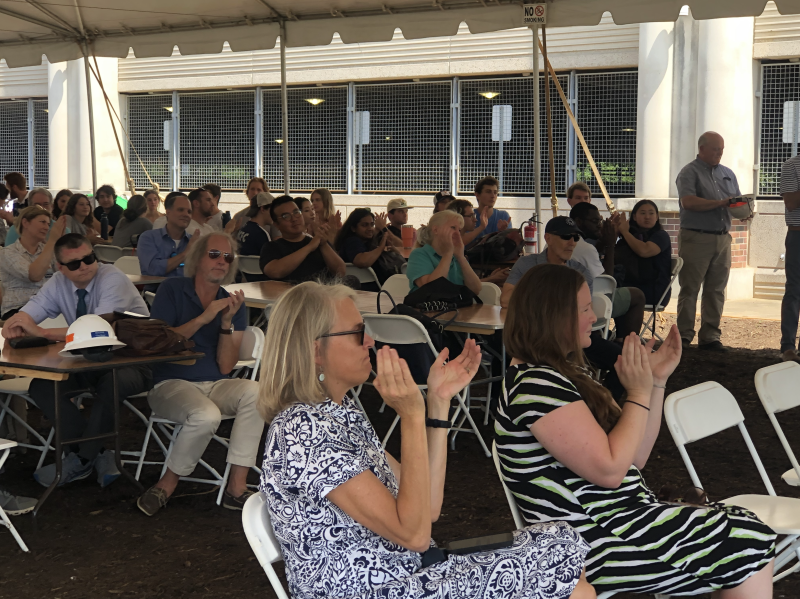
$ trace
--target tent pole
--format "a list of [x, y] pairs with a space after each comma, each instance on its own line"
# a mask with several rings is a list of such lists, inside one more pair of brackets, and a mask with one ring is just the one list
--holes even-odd
[[90, 74], [89, 55], [88, 43], [84, 40], [83, 47], [86, 87], [87, 91], [87, 99], [89, 118], [90, 149], [91, 155], [92, 181], [92, 194], [96, 193], [97, 185], [96, 160], [95, 135], [95, 129], [92, 94], [92, 82]]
[[554, 153], [552, 119], [550, 96], [550, 73], [547, 67], [549, 61], [547, 56], [546, 35], [546, 26], [543, 25], [541, 47], [545, 65], [545, 97], [548, 139], [549, 167], [551, 191], [551, 205], [553, 213], [553, 217], [557, 217], [558, 205], [558, 200], [556, 195], [554, 163]]
[[[541, 172], [540, 111], [539, 66], [539, 51], [538, 47], [539, 25], [537, 24], [531, 27], [533, 38], [532, 58], [533, 94], [534, 164], [535, 178], [534, 182], [535, 200], [535, 211], [537, 220], [541, 218]], [[537, 226], [537, 250], [542, 251], [542, 226]]]
[[282, 146], [283, 154], [283, 172], [284, 194], [289, 196], [290, 188], [289, 165], [288, 113], [288, 99], [286, 73], [286, 29], [285, 22], [281, 20], [280, 31], [280, 58], [281, 80], [281, 97], [282, 119], [282, 132], [283, 142]]

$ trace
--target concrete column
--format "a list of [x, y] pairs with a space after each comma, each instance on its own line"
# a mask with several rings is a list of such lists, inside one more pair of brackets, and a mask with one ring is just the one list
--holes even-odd
[[67, 69], [67, 62], [62, 62], [53, 64], [48, 63], [48, 124], [49, 128], [48, 141], [49, 175], [49, 185], [51, 189], [57, 190], [67, 187], [69, 183], [68, 118]]
[[639, 25], [639, 55], [636, 178], [635, 195], [641, 198], [669, 198], [670, 157], [672, 108], [674, 23], [644, 23]]
[[674, 27], [673, 75], [670, 165], [670, 198], [677, 198], [678, 194], [675, 181], [680, 170], [697, 155], [696, 117], [698, 96], [697, 91], [697, 59], [699, 43], [699, 22], [694, 20], [690, 14], [679, 16]]
[[725, 139], [725, 151], [721, 163], [732, 169], [737, 177], [742, 194], [753, 193], [754, 137], [753, 37], [754, 33], [754, 19], [750, 17], [738, 18], [704, 20], [699, 22], [699, 35], [697, 89], [697, 113], [695, 139], [704, 132], [710, 130], [718, 132]]

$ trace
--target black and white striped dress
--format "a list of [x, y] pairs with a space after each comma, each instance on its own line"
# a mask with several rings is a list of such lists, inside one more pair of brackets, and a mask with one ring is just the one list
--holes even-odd
[[509, 367], [505, 378], [495, 426], [496, 441], [504, 478], [527, 522], [566, 521], [578, 530], [591, 547], [586, 563], [587, 577], [599, 593], [609, 591], [692, 595], [734, 587], [765, 566], [774, 556], [774, 533], [752, 513], [739, 507], [722, 506], [706, 507], [681, 506], [659, 502], [646, 485], [638, 469], [632, 466], [620, 486], [615, 489], [600, 487], [580, 477], [558, 462], [532, 435], [530, 428], [538, 419], [563, 406], [582, 399], [574, 385], [551, 367], [526, 365]]

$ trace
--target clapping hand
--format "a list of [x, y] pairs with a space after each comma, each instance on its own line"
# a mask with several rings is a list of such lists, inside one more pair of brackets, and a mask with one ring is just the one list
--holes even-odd
[[646, 346], [649, 353], [648, 357], [654, 383], [664, 386], [668, 378], [672, 374], [679, 363], [682, 355], [682, 348], [681, 339], [676, 325], [672, 325], [668, 335], [658, 350], [654, 352], [651, 352], [655, 342], [655, 338], [651, 339]]
[[427, 381], [428, 387], [428, 402], [439, 401], [445, 403], [448, 407], [451, 398], [464, 389], [475, 376], [481, 361], [481, 352], [474, 339], [467, 339], [460, 355], [454, 359], [448, 362], [449, 350], [446, 348], [442, 350], [430, 370]]
[[387, 405], [396, 411], [401, 418], [420, 416], [424, 417], [425, 411], [425, 404], [421, 393], [411, 374], [407, 364], [403, 359], [399, 358], [397, 351], [385, 345], [377, 351], [377, 375], [373, 384]]
[[481, 209], [479, 213], [479, 226], [480, 230], [485, 230], [489, 223], [488, 211], [487, 209]]
[[374, 219], [375, 227], [378, 231], [382, 231], [386, 226], [387, 222], [387, 218], [386, 213], [378, 213], [374, 215]]
[[453, 250], [455, 255], [463, 257], [465, 248], [461, 234], [459, 231], [454, 231], [452, 234], [452, 240]]
[[620, 211], [615, 213], [616, 221], [616, 225], [618, 229], [620, 234], [624, 234], [629, 232], [629, 223], [626, 216], [624, 212]]
[[498, 220], [497, 225], [498, 232], [502, 232], [506, 230], [507, 229], [509, 225], [509, 221], [503, 220], [505, 219], [502, 219]]
[[623, 386], [631, 398], [636, 397], [636, 401], [643, 401], [649, 403], [653, 385], [653, 377], [648, 356], [650, 350], [641, 344], [639, 336], [632, 332], [624, 341], [623, 350], [615, 365], [615, 369]]

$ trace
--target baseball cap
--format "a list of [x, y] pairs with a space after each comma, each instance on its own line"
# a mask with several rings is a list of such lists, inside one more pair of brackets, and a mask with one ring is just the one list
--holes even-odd
[[580, 230], [577, 226], [574, 220], [566, 216], [557, 216], [548, 221], [545, 228], [545, 233], [557, 235], [569, 235], [577, 233], [581, 234]]
[[435, 194], [434, 199], [434, 204], [437, 204], [442, 201], [446, 198], [449, 197], [453, 197], [449, 190], [444, 190]]
[[266, 192], [259, 192], [251, 201], [251, 206], [246, 215], [250, 218], [254, 218], [258, 213], [260, 207], [269, 206], [273, 202], [274, 198], [270, 193]]
[[398, 199], [393, 199], [388, 202], [387, 207], [387, 212], [397, 209], [414, 209], [407, 204], [406, 200], [401, 198], [396, 198]]

